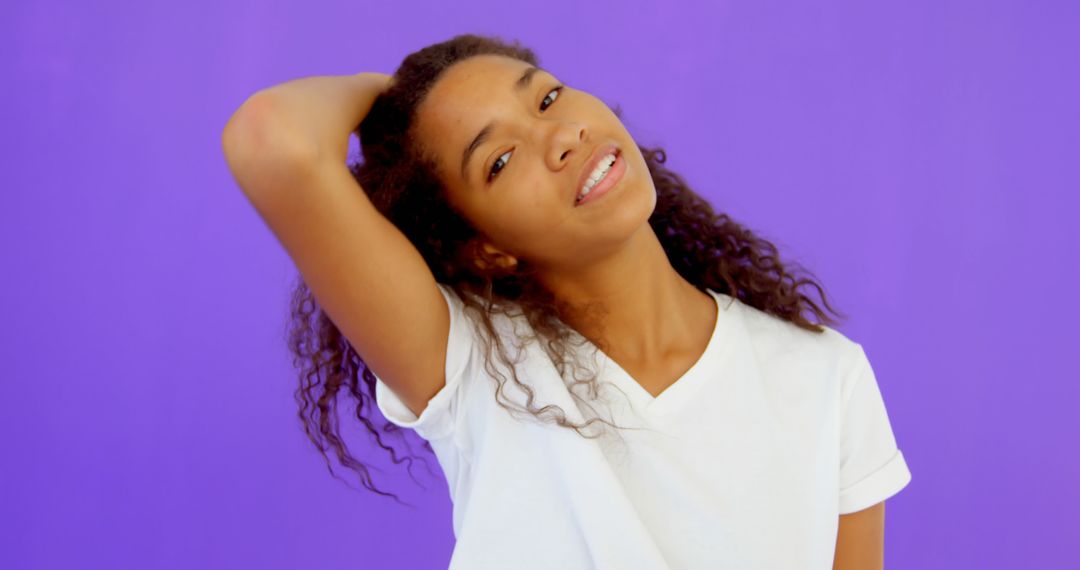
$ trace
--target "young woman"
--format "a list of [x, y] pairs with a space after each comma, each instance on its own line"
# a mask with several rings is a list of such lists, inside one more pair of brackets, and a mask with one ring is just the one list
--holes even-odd
[[[912, 478], [895, 440], [875, 377], [861, 346], [828, 326], [835, 322], [797, 288], [805, 284], [825, 293], [812, 279], [798, 278], [780, 262], [775, 246], [719, 213], [665, 166], [664, 151], [639, 147], [616, 113], [594, 95], [564, 84], [526, 48], [489, 37], [462, 35], [409, 55], [392, 77], [374, 73], [294, 80], [254, 94], [229, 121], [222, 139], [236, 181], [298, 266], [301, 276], [294, 296], [291, 347], [302, 369], [297, 397], [305, 430], [325, 457], [326, 444], [374, 490], [366, 467], [348, 453], [339, 434], [336, 398], [344, 386], [357, 401], [355, 414], [396, 463], [401, 461], [379, 432], [413, 429], [441, 463], [454, 504], [452, 568], [664, 569], [669, 568], [882, 568], [885, 502]], [[364, 161], [347, 165], [349, 135], [356, 131]], [[369, 420], [373, 401], [390, 424], [380, 430]], [[825, 325], [804, 318], [809, 310]]]

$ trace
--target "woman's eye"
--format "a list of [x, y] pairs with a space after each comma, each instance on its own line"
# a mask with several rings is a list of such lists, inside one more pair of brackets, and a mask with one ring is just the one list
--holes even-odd
[[[556, 96], [552, 101], [553, 103], [555, 98], [556, 100], [563, 87], [564, 86], [560, 85], [548, 92], [549, 97], [545, 97], [544, 101], [547, 101], [550, 96], [550, 93], [555, 92]], [[546, 108], [542, 103], [541, 107], [541, 111], [546, 110], [547, 106]], [[550, 104], [547, 105], [550, 106]]]
[[[547, 109], [558, 97], [558, 95], [564, 87], [563, 85], [559, 85], [548, 92], [542, 103], [540, 108], [541, 112]], [[505, 166], [506, 161], [501, 159], [511, 153], [508, 151], [498, 157], [489, 172], [488, 180], [489, 182], [494, 179], [497, 175]], [[504, 165], [497, 169], [495, 168], [501, 161]], [[551, 97], [551, 93], [556, 93], [555, 97]], [[551, 99], [550, 103], [546, 102]]]
[[502, 162], [505, 164], [505, 162], [502, 158], [510, 154], [510, 150], [504, 154], [500, 155], [493, 165], [491, 170], [489, 173], [488, 180], [491, 181], [503, 167], [501, 167], [496, 171], [495, 166]]

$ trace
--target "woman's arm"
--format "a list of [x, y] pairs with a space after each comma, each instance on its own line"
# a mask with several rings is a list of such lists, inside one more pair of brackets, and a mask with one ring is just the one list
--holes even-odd
[[882, 570], [884, 565], [884, 543], [885, 501], [856, 512], [839, 516], [839, 524], [833, 570]]
[[301, 150], [305, 153], [311, 152], [344, 163], [347, 158], [349, 137], [369, 111], [377, 95], [389, 86], [391, 76], [383, 73], [365, 72], [353, 75], [327, 76], [312, 76], [295, 79], [261, 90], [250, 97], [232, 116], [226, 126], [224, 138], [227, 147], [233, 133], [250, 144], [254, 136], [262, 148]]
[[364, 118], [378, 93], [388, 83], [376, 73], [344, 77], [313, 77], [293, 81], [252, 96], [230, 120], [222, 136], [227, 165], [244, 193], [293, 260], [318, 303], [363, 358], [365, 364], [419, 417], [430, 401], [447, 383], [447, 364], [450, 345], [451, 310], [428, 264], [407, 237], [375, 208], [345, 163], [348, 135]]

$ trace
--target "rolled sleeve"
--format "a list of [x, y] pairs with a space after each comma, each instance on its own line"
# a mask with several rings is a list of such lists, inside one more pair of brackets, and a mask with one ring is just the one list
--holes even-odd
[[842, 409], [839, 476], [839, 514], [846, 514], [858, 511], [874, 505], [896, 494], [910, 482], [911, 474], [904, 457], [898, 447], [876, 377], [862, 347], [858, 346], [858, 361], [852, 373], [848, 375], [843, 391], [844, 397]]
[[412, 429], [421, 437], [427, 440], [441, 439], [452, 435], [461, 407], [461, 386], [472, 358], [475, 334], [471, 323], [465, 316], [463, 303], [452, 289], [442, 284], [437, 285], [447, 302], [450, 322], [445, 367], [446, 383], [429, 401], [422, 413], [418, 416], [412, 412], [400, 397], [396, 394], [376, 375], [375, 395], [378, 409], [389, 422], [400, 427]]

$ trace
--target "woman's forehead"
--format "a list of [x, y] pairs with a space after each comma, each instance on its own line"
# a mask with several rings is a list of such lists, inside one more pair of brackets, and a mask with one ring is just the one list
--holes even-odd
[[465, 127], [468, 121], [482, 124], [501, 106], [514, 101], [523, 86], [523, 72], [536, 67], [525, 62], [505, 57], [484, 55], [466, 59], [448, 68], [436, 82], [422, 106], [425, 117], [433, 122], [456, 128]]
[[474, 87], [491, 88], [498, 86], [490, 82], [497, 82], [501, 79], [507, 90], [513, 82], [525, 69], [535, 67], [531, 63], [506, 56], [485, 54], [467, 58], [456, 63], [447, 68], [436, 83], [436, 89], [441, 85], [455, 87], [476, 88]]
[[427, 144], [436, 149], [444, 168], [460, 180], [460, 169], [465, 153], [475, 142], [482, 131], [492, 132], [501, 117], [524, 96], [533, 79], [544, 71], [526, 62], [505, 57], [484, 55], [466, 59], [449, 67], [435, 84], [420, 107], [418, 120], [421, 132]]

